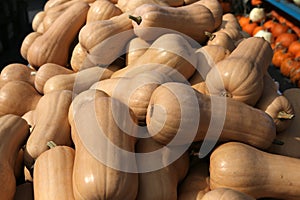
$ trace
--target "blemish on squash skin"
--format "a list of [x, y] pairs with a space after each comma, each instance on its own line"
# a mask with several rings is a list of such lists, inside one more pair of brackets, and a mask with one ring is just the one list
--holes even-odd
[[154, 106], [152, 105], [151, 104], [150, 111], [150, 117], [152, 117], [153, 113]]

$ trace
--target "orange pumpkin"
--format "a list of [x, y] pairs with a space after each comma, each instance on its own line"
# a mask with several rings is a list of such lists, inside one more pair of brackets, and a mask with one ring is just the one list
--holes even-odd
[[294, 55], [299, 54], [300, 50], [300, 39], [295, 41], [294, 41], [290, 44], [288, 48], [288, 52], [290, 52], [294, 54]]
[[289, 28], [286, 24], [276, 23], [275, 23], [271, 30], [272, 35], [273, 33], [274, 38], [276, 38], [283, 33], [286, 33], [289, 29]]
[[288, 53], [286, 48], [284, 49], [275, 50], [274, 54], [272, 58], [272, 62], [275, 67], [280, 68], [281, 64], [284, 59], [293, 57], [293, 54], [289, 53], [289, 51]]
[[293, 42], [297, 40], [297, 35], [293, 33], [289, 32], [286, 32], [281, 34], [276, 38], [275, 43], [276, 44], [280, 44], [285, 47], [289, 47]]
[[249, 23], [243, 26], [242, 27], [243, 31], [244, 31], [250, 35], [251, 37], [253, 35], [254, 29], [259, 25], [257, 23], [253, 22], [249, 22]]
[[[280, 67], [280, 71], [284, 76], [289, 77], [291, 76], [289, 75], [291, 75], [294, 70], [295, 72], [295, 70], [300, 68], [300, 59], [296, 59], [292, 57], [287, 57], [289, 58], [284, 59], [281, 64]], [[293, 82], [295, 82], [294, 80]]]

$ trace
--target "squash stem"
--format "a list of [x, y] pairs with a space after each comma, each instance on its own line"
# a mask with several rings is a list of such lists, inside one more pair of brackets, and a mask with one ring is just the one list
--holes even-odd
[[293, 118], [295, 116], [293, 114], [289, 114], [284, 111], [280, 111], [277, 116], [278, 119], [288, 119], [289, 120]]
[[274, 139], [272, 143], [276, 145], [283, 145], [285, 143], [283, 141], [276, 139]]
[[206, 31], [204, 33], [207, 37], [208, 35], [209, 40], [212, 41], [216, 36], [216, 35]]
[[47, 146], [51, 149], [57, 146], [55, 142], [51, 141], [49, 141], [48, 143], [47, 141]]
[[139, 26], [142, 21], [142, 17], [140, 16], [134, 17], [136, 16], [129, 15], [129, 19], [133, 20], [134, 21], [135, 21]]

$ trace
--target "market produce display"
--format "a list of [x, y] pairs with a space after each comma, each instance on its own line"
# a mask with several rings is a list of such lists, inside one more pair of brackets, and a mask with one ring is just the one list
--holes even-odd
[[207, 0], [48, 0], [43, 9], [33, 17], [32, 31], [24, 38], [19, 51], [28, 64], [12, 63], [3, 67], [0, 76], [0, 166], [2, 177], [0, 191], [0, 199], [67, 199], [161, 200], [254, 199], [300, 199], [300, 139], [299, 122], [300, 108], [300, 88], [295, 87], [281, 92], [267, 69], [273, 64], [296, 85], [300, 86], [299, 45], [300, 29], [274, 11], [266, 14], [261, 1], [251, 1], [253, 8], [249, 15], [237, 16], [229, 11], [227, 1]]
[[[270, 42], [274, 52], [272, 63], [275, 67], [279, 69], [281, 74], [285, 77], [289, 79], [296, 87], [300, 87], [299, 75], [300, 71], [300, 47], [299, 49], [300, 41], [300, 29], [297, 25], [282, 14], [275, 10], [267, 11], [263, 6], [263, 1], [252, 1], [253, 8], [250, 13], [242, 16], [237, 16], [238, 19], [243, 30], [251, 36], [263, 37]], [[297, 5], [296, 2], [290, 1], [289, 0], [289, 4], [293, 4]]]

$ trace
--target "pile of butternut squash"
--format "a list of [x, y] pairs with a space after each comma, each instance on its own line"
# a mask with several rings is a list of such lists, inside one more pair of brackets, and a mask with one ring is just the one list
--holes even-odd
[[43, 10], [35, 15], [32, 25], [33, 32], [24, 37], [20, 52], [29, 64], [12, 63], [4, 67], [0, 75], [0, 199], [57, 199], [61, 200], [80, 199], [126, 199], [130, 200], [175, 199], [190, 200], [223, 199], [300, 199], [300, 129], [300, 88], [293, 88], [280, 93], [277, 85], [268, 73], [268, 68], [272, 60], [273, 52], [269, 42], [260, 37], [250, 37], [242, 31], [238, 21], [232, 13], [224, 14], [219, 0], [47, 0]]

